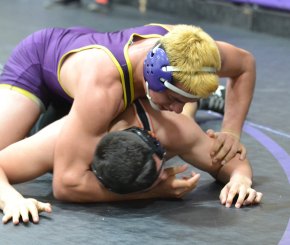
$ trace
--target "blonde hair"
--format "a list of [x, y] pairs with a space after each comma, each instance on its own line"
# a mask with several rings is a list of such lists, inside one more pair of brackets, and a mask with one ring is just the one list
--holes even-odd
[[204, 98], [207, 97], [216, 90], [219, 84], [219, 77], [214, 73], [199, 71], [204, 67], [213, 67], [218, 71], [221, 67], [221, 61], [219, 52], [215, 41], [199, 27], [188, 25], [177, 25], [164, 36], [159, 39], [167, 54], [171, 66], [175, 66], [181, 69], [181, 72], [173, 72], [173, 80], [177, 82], [182, 82], [185, 89], [186, 90], [193, 94]]

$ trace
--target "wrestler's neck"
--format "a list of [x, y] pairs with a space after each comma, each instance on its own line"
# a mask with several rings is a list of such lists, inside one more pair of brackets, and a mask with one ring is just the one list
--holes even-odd
[[134, 126], [138, 127], [140, 126], [139, 123], [137, 116], [135, 114], [133, 106], [129, 106], [126, 110], [117, 116], [111, 123], [108, 129], [109, 132], [119, 131], [124, 130], [130, 127]]
[[[123, 112], [116, 117], [111, 123], [108, 131], [112, 132], [113, 131], [120, 131], [134, 126], [137, 127], [143, 127], [143, 126], [132, 104]], [[168, 113], [163, 111], [164, 112], [154, 110], [150, 105], [147, 100], [148, 99], [143, 99], [139, 101], [141, 101], [145, 111], [147, 114], [147, 116], [151, 123], [151, 128], [154, 133], [154, 134], [159, 135], [159, 128], [160, 122], [159, 122], [162, 118], [164, 113]]]

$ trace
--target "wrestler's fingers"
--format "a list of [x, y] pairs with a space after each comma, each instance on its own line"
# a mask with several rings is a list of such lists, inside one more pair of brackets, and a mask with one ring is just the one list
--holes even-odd
[[222, 151], [225, 147], [224, 153], [225, 151], [226, 153], [223, 159], [221, 158], [222, 159], [221, 164], [223, 165], [230, 161], [233, 157], [234, 158], [237, 153], [238, 145], [239, 144], [234, 144], [230, 145], [227, 145], [229, 146], [224, 145]]
[[39, 221], [39, 213], [37, 205], [38, 205], [36, 200], [33, 202], [28, 204], [28, 209], [31, 216], [32, 220], [34, 223], [38, 223]]
[[2, 223], [5, 224], [11, 219], [12, 219], [12, 213], [10, 212], [6, 212], [3, 217], [2, 219]]
[[247, 152], [246, 147], [242, 144], [240, 142], [240, 145], [238, 151], [240, 154], [240, 160], [244, 160], [246, 158]]
[[245, 187], [241, 187], [238, 193], [238, 197], [235, 205], [236, 208], [240, 208], [243, 205], [247, 195], [247, 192]]
[[189, 192], [195, 188], [196, 188], [197, 185], [200, 179], [200, 174], [196, 173], [192, 173], [192, 177], [188, 179], [188, 185], [185, 191], [183, 192], [185, 193]]
[[[216, 160], [216, 154], [218, 154], [221, 149], [222, 149], [225, 142], [225, 138], [221, 133], [214, 141], [213, 146], [212, 146], [210, 154], [213, 158], [214, 155]], [[220, 159], [222, 158], [217, 158]]]
[[22, 220], [24, 223], [28, 223], [29, 221], [29, 208], [28, 208], [25, 206], [21, 206], [19, 211], [20, 213], [20, 217], [21, 215]]
[[237, 187], [238, 186], [234, 185], [229, 189], [229, 191], [227, 195], [225, 205], [227, 208], [231, 207], [232, 204], [235, 197], [238, 192]]
[[193, 172], [191, 173], [192, 177], [188, 179], [189, 185], [189, 186], [193, 186], [194, 185], [195, 187], [200, 179], [200, 174], [198, 173]]
[[229, 189], [227, 185], [221, 190], [219, 197], [220, 201], [222, 205], [225, 205], [227, 196], [229, 191]]
[[209, 128], [206, 132], [206, 133], [209, 137], [214, 138], [217, 136], [214, 130], [210, 129]]
[[214, 157], [214, 162], [221, 162], [222, 166], [223, 165], [228, 161], [224, 158], [229, 155], [231, 151], [231, 146], [227, 144], [224, 144], [218, 152]]
[[38, 208], [39, 212], [45, 212], [50, 213], [52, 212], [52, 208], [50, 203], [45, 203], [39, 202], [39, 204]]
[[185, 195], [193, 190], [197, 185], [200, 178], [200, 174], [196, 174], [192, 177], [191, 177], [187, 183], [181, 183], [180, 187], [176, 188], [175, 188], [177, 192], [177, 197], [180, 198], [181, 198]]
[[19, 211], [15, 211], [14, 213], [13, 211], [12, 217], [12, 221], [14, 225], [20, 224], [19, 223], [20, 215], [20, 212]]
[[174, 175], [182, 173], [186, 171], [188, 167], [188, 164], [184, 164], [182, 165], [171, 167], [164, 169], [164, 170], [168, 176], [174, 176]]
[[196, 174], [193, 170], [190, 174], [191, 175], [183, 176], [182, 179], [187, 180], [191, 179], [193, 176], [197, 175], [197, 172]]
[[261, 202], [263, 195], [263, 193], [259, 192], [256, 193], [256, 199], [255, 197], [254, 203], [257, 204]]
[[256, 191], [254, 189], [250, 188], [248, 191], [248, 195], [244, 202], [244, 205], [248, 205], [253, 203], [256, 197]]
[[261, 192], [257, 192], [253, 189], [251, 189], [247, 198], [244, 202], [243, 205], [246, 205], [244, 206], [248, 205], [260, 203], [260, 202], [262, 198], [262, 194]]
[[190, 189], [194, 188], [197, 184], [200, 178], [200, 174], [192, 174], [194, 175], [190, 178], [186, 180], [182, 179], [177, 179], [172, 183], [172, 187], [175, 189], [180, 188], [186, 188]]

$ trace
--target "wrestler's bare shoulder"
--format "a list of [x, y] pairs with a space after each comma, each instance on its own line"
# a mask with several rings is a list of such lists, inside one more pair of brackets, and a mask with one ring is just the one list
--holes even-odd
[[[98, 49], [92, 48], [94, 49], [89, 49], [78, 52], [71, 55], [66, 59], [62, 66], [61, 70], [76, 68], [79, 68], [75, 71], [81, 70], [79, 71], [87, 71], [85, 72], [92, 71], [109, 74], [113, 75], [110, 73], [116, 71], [114, 72], [118, 73], [116, 66], [115, 66], [113, 61], [111, 58], [104, 50]], [[96, 69], [96, 67], [100, 68], [102, 69]]]
[[60, 73], [60, 81], [63, 87], [73, 95], [79, 84], [79, 82], [83, 83], [97, 83], [99, 82], [109, 84], [121, 79], [117, 67], [109, 56], [105, 51], [98, 49], [90, 49], [75, 53], [71, 55], [66, 59], [61, 68]]

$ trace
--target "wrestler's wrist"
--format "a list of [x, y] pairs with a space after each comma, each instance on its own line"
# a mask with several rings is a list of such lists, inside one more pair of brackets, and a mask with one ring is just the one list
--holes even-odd
[[222, 133], [226, 133], [231, 135], [237, 139], [240, 140], [240, 133], [238, 133], [231, 129], [225, 128], [224, 127], [221, 131]]
[[246, 175], [247, 174], [237, 173], [233, 173], [231, 176], [230, 180], [237, 183], [242, 183], [248, 186], [249, 187], [253, 186], [252, 185], [252, 179], [251, 177]]

